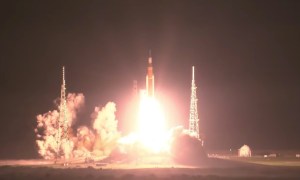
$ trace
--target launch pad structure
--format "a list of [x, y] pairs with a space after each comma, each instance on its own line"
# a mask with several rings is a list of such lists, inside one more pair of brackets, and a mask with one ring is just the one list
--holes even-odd
[[[196, 91], [197, 88], [195, 83], [194, 66], [192, 66], [192, 75], [191, 92], [190, 108], [189, 119], [189, 127], [188, 131], [191, 136], [195, 137], [200, 140], [199, 129], [199, 122], [197, 106], [197, 100], [198, 102]], [[203, 146], [203, 142], [202, 140], [202, 144]]]

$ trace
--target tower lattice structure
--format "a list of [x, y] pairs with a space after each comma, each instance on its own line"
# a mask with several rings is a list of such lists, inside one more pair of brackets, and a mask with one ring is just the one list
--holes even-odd
[[197, 100], [198, 102], [196, 91], [197, 88], [195, 83], [194, 72], [194, 65], [192, 68], [192, 75], [191, 92], [190, 108], [189, 121], [189, 134], [192, 136], [197, 137], [195, 138], [200, 139], [199, 130], [199, 121], [197, 107]]
[[64, 143], [68, 143], [69, 139], [68, 130], [69, 132], [69, 124], [67, 114], [67, 109], [66, 92], [65, 73], [65, 69], [63, 66], [62, 78], [61, 93], [59, 111], [59, 117], [57, 125], [58, 125], [57, 134], [57, 147], [58, 145], [57, 151], [56, 158], [59, 158], [64, 155], [63, 149], [62, 147]]
[[66, 97], [66, 91], [65, 74], [65, 69], [63, 66], [63, 82], [61, 88], [61, 94], [60, 111], [60, 120], [62, 123], [62, 139], [68, 139], [68, 128], [69, 124], [67, 116], [67, 112]]

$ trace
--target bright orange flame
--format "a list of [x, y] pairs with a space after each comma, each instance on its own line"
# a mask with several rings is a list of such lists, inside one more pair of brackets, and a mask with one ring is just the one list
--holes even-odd
[[163, 112], [161, 107], [158, 101], [153, 97], [146, 96], [146, 95], [142, 93], [141, 95], [139, 111], [138, 118], [139, 123], [138, 138], [141, 144], [142, 144], [148, 149], [156, 153], [168, 150], [168, 145], [167, 140], [168, 134], [166, 130], [166, 124]]
[[[157, 153], [162, 153], [169, 152], [170, 146], [170, 141], [171, 137], [170, 132], [166, 128], [166, 122], [163, 111], [158, 101], [154, 97], [146, 95], [145, 91], [141, 91], [140, 98], [138, 117], [138, 128], [135, 132], [128, 135], [119, 139], [118, 143], [124, 145], [129, 145], [138, 144], [142, 146], [140, 147], [146, 151], [144, 152]], [[124, 149], [125, 153], [127, 151]]]

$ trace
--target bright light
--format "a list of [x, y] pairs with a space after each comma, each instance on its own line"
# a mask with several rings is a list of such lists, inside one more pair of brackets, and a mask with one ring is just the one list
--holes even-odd
[[[145, 91], [141, 91], [139, 104], [138, 111], [138, 126], [135, 132], [131, 133], [128, 135], [119, 139], [118, 143], [124, 146], [121, 147], [133, 147], [137, 144], [139, 151], [143, 150], [144, 153], [164, 153], [169, 152], [170, 148], [171, 131], [167, 130], [165, 117], [164, 116], [163, 110], [160, 105], [156, 98], [152, 96], [148, 96]], [[126, 153], [126, 148], [124, 150]]]
[[143, 93], [141, 93], [141, 97], [140, 102], [138, 118], [139, 123], [139, 127], [138, 134], [140, 143], [142, 144], [148, 149], [156, 153], [168, 150], [168, 142], [167, 144], [168, 134], [166, 128], [165, 119], [161, 108], [159, 103], [154, 97], [150, 97], [146, 95]]

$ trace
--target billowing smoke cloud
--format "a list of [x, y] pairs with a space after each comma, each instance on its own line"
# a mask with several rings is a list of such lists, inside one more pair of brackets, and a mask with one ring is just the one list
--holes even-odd
[[73, 125], [74, 121], [77, 117], [77, 114], [80, 109], [84, 104], [85, 101], [84, 96], [82, 93], [77, 94], [73, 93], [69, 93], [67, 97], [67, 108], [68, 110], [67, 115], [69, 115], [70, 116], [67, 118], [71, 120], [69, 126]]
[[96, 132], [95, 143], [93, 149], [94, 147], [94, 153], [96, 153], [98, 157], [99, 156], [108, 156], [111, 152], [116, 146], [117, 140], [119, 139], [120, 135], [120, 134], [117, 130], [117, 126], [118, 122], [115, 118], [116, 107], [115, 103], [111, 102], [108, 102], [105, 107], [102, 108], [100, 112], [100, 107], [96, 107], [94, 112], [92, 115], [92, 119], [94, 116], [93, 128]]
[[201, 141], [198, 139], [189, 135], [186, 129], [185, 131], [182, 126], [179, 126], [172, 129], [172, 133], [171, 138], [172, 136], [172, 141], [170, 150], [172, 159], [176, 162], [181, 164], [192, 165], [198, 165], [203, 164], [207, 157], [207, 155]]
[[46, 159], [53, 159], [55, 158], [55, 154], [58, 150], [57, 140], [56, 137], [58, 133], [57, 124], [57, 122], [59, 118], [59, 112], [56, 110], [52, 111], [50, 111], [47, 113], [41, 115], [41, 114], [37, 116], [37, 127], [35, 130], [38, 140], [36, 140], [37, 145], [39, 150], [38, 151], [39, 154]]
[[[54, 110], [37, 116], [37, 127], [35, 130], [38, 140], [36, 140], [37, 146], [38, 144], [39, 154], [46, 159], [54, 159], [58, 151], [62, 151], [66, 156], [70, 156], [70, 154], [73, 148], [73, 142], [68, 140], [59, 141], [59, 136], [63, 133], [59, 127], [58, 129], [60, 118], [58, 110]], [[83, 94], [69, 93], [67, 97], [67, 110], [66, 114], [68, 121], [68, 125], [71, 126], [76, 118], [77, 111], [84, 105], [84, 98]]]
[[93, 160], [98, 160], [103, 159], [110, 155], [110, 154], [116, 146], [119, 138], [120, 134], [117, 129], [118, 122], [115, 117], [116, 107], [115, 103], [109, 101], [104, 108], [100, 109], [99, 107], [95, 107], [94, 111], [91, 116], [92, 119], [93, 129], [91, 130], [85, 126], [79, 127], [77, 130], [76, 144], [76, 148], [74, 151], [74, 156], [77, 158], [81, 157], [95, 159]]
[[75, 144], [75, 148], [73, 152], [74, 157], [78, 157], [91, 158], [91, 153], [93, 150], [93, 146], [95, 141], [95, 137], [94, 132], [87, 127], [86, 126], [82, 126], [77, 129], [77, 133], [75, 138], [74, 139]]
[[68, 139], [59, 139], [62, 133], [59, 129], [57, 125], [60, 119], [58, 110], [54, 110], [37, 116], [37, 127], [35, 130], [38, 139], [36, 141], [38, 147], [38, 151], [41, 156], [46, 159], [55, 159], [58, 151], [62, 151], [64, 155], [64, 158], [68, 159], [72, 157], [80, 158], [86, 158], [101, 159], [107, 157], [115, 147], [120, 134], [117, 129], [118, 122], [115, 117], [116, 107], [115, 103], [111, 102], [107, 103], [106, 106], [101, 109], [99, 107], [95, 107], [95, 109], [91, 116], [92, 118], [92, 129], [90, 129], [86, 126], [82, 126], [78, 128], [76, 134], [73, 133], [72, 126], [79, 110], [84, 104], [84, 98], [83, 94], [78, 94], [70, 93], [67, 97], [67, 115], [69, 127]]
[[[184, 129], [183, 126], [177, 126], [170, 129], [168, 133], [167, 141], [165, 141], [167, 147], [164, 151], [157, 153], [148, 150], [144, 148], [142, 144], [140, 143], [137, 135], [133, 133], [119, 139], [118, 152], [113, 153], [111, 159], [115, 159], [119, 161], [141, 163], [151, 163], [155, 160], [156, 163], [160, 163], [173, 162], [177, 164], [194, 165], [202, 165], [206, 163], [207, 157], [204, 147], [202, 146], [202, 142], [198, 139], [189, 135], [188, 130]], [[156, 158], [149, 158], [149, 156], [153, 156]], [[147, 158], [140, 158], [145, 157]]]

